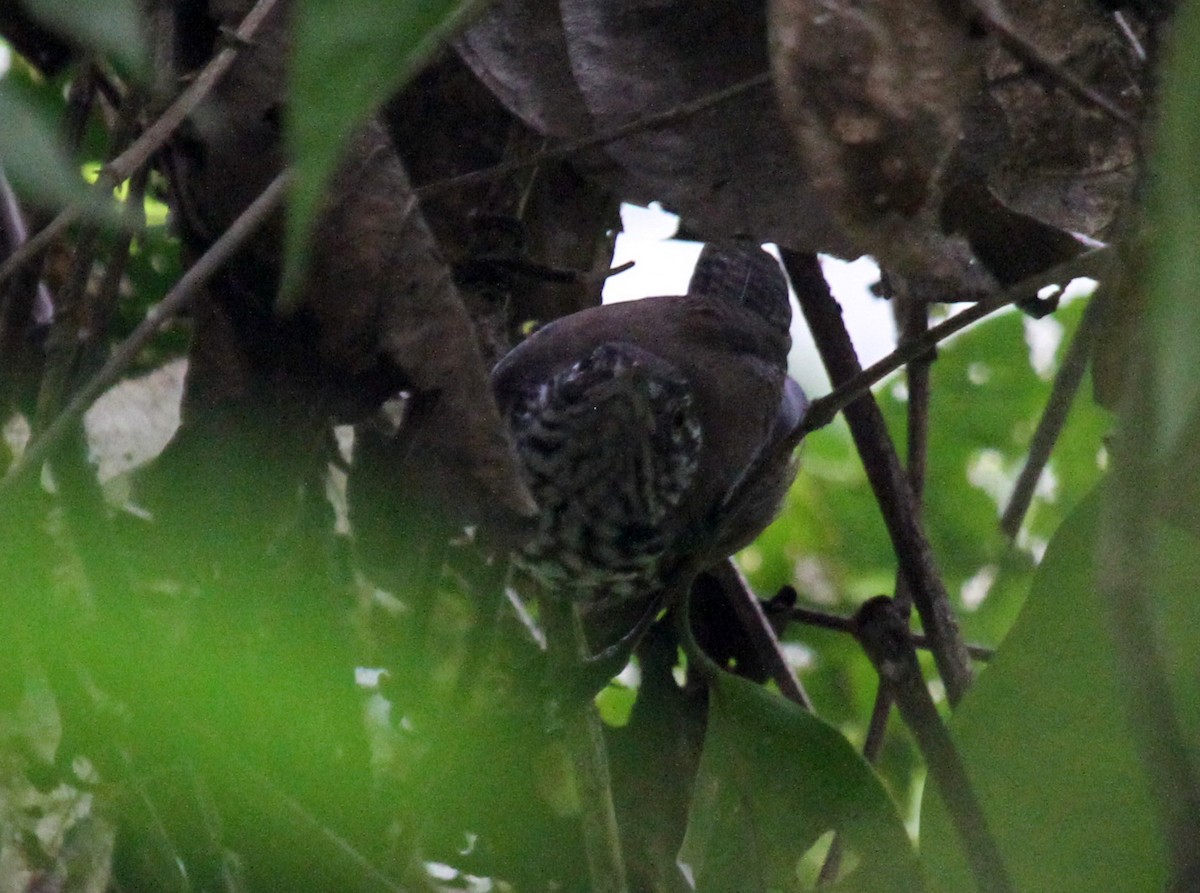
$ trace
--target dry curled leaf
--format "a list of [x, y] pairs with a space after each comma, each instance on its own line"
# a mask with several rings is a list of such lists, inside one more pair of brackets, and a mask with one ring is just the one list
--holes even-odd
[[[602, 3], [597, 0], [500, 0], [457, 44], [463, 59], [517, 116], [552, 139], [587, 138], [686, 108], [688, 103], [771, 71], [775, 88], [760, 83], [701, 111], [684, 113], [606, 143], [575, 162], [580, 171], [605, 178], [626, 202], [659, 202], [682, 217], [682, 232], [699, 239], [739, 232], [794, 248], [849, 255], [872, 252], [892, 274], [907, 277], [912, 294], [931, 299], [974, 299], [1078, 252], [1073, 232], [1101, 238], [1128, 197], [1134, 160], [1131, 136], [1074, 94], [1045, 68], [1019, 61], [970, 16], [972, 7], [885, 0], [854, 4], [817, 0], [775, 0], [752, 3], [711, 0], [687, 5], [686, 16], [671, 2]], [[1050, 63], [1123, 105], [1135, 118], [1144, 104], [1144, 67], [1102, 5], [1080, 0], [1049, 4], [1015, 0], [1004, 5], [1014, 30], [1034, 37]], [[1144, 33], [1149, 26], [1130, 10], [1125, 17]], [[1033, 246], [1012, 257], [1013, 240]]]
[[584, 98], [574, 78], [562, 23], [558, 0], [497, 0], [457, 42], [456, 49], [484, 83], [515, 113], [538, 131], [554, 137], [571, 138], [590, 132], [594, 126]]
[[[1007, 134], [1005, 144], [990, 172], [989, 183], [1006, 205], [1060, 228], [1107, 240], [1110, 227], [1129, 199], [1136, 168], [1136, 134], [1054, 86], [1053, 79], [1028, 70], [999, 47], [993, 47], [986, 57], [987, 91], [1001, 111]], [[1083, 0], [1067, 0], [1051, 4], [1028, 0], [1005, 0], [1008, 15], [1026, 35], [1032, 35], [1051, 61], [1074, 74], [1097, 92], [1117, 102], [1135, 118], [1144, 114], [1149, 98], [1150, 67], [1137, 54], [1104, 4]], [[1124, 18], [1146, 38], [1145, 25], [1133, 9], [1127, 11]]]
[[[723, 0], [687, 4], [686, 16], [669, 3], [608, 4], [585, 0], [498, 4], [480, 25], [462, 38], [459, 51], [484, 82], [525, 122], [550, 136], [584, 138], [662, 114], [768, 73], [766, 22], [762, 5]], [[603, 170], [625, 200], [643, 204], [657, 201], [681, 216], [685, 232], [706, 239], [745, 234], [797, 248], [847, 255], [855, 251], [814, 194], [780, 118], [770, 84], [760, 83], [700, 112], [680, 115], [604, 145], [610, 171], [589, 153], [580, 166], [589, 173]]]
[[[192, 353], [220, 359], [194, 363], [187, 385], [193, 408], [200, 392], [210, 413], [224, 400], [238, 401], [250, 392], [273, 392], [264, 405], [291, 391], [318, 427], [332, 417], [360, 418], [397, 391], [408, 390], [429, 402], [421, 433], [445, 478], [453, 484], [454, 504], [468, 521], [509, 520], [530, 515], [535, 508], [516, 470], [512, 448], [494, 403], [472, 324], [410, 184], [401, 159], [381, 126], [373, 121], [352, 134], [310, 241], [307, 272], [294, 313], [283, 319], [273, 305], [281, 262], [282, 214], [224, 271], [206, 313], [217, 319], [198, 327]], [[279, 111], [286, 100], [285, 64], [289, 46], [286, 15], [277, 15], [252, 46], [243, 49], [230, 72], [194, 114], [189, 138], [177, 147], [175, 169], [186, 240], [198, 249], [223, 229], [283, 166]], [[231, 18], [243, 10], [222, 9]]]
[[[453, 51], [437, 54], [426, 69], [384, 107], [383, 118], [421, 200], [422, 211], [455, 271], [457, 282], [485, 346], [506, 340], [505, 350], [484, 358], [499, 359], [526, 320], [544, 321], [600, 303], [602, 280], [551, 281], [533, 276], [508, 277], [494, 267], [481, 275], [464, 275], [464, 268], [480, 269], [480, 261], [497, 252], [496, 232], [508, 232], [503, 252], [535, 265], [584, 272], [606, 269], [611, 260], [613, 242], [621, 224], [617, 199], [599, 180], [585, 178], [566, 160], [547, 160], [511, 175], [444, 189], [446, 181], [540, 152], [546, 139], [516, 118]], [[490, 320], [503, 315], [508, 331], [501, 340]], [[434, 129], [427, 125], [435, 117], [440, 125]]]
[[966, 22], [949, 16], [946, 5], [929, 0], [879, 0], [853, 4], [816, 0], [773, 0], [769, 4], [772, 44], [772, 65], [785, 116], [816, 189], [854, 240], [893, 271], [954, 279], [960, 263], [941, 232], [939, 177], [962, 130], [963, 107], [981, 81], [976, 54], [969, 41]]

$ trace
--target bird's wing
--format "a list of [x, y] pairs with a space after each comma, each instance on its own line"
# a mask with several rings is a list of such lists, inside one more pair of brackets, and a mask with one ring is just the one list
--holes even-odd
[[793, 379], [785, 376], [778, 408], [770, 430], [758, 444], [745, 466], [726, 492], [722, 504], [726, 508], [741, 495], [748, 482], [758, 471], [763, 462], [778, 458], [773, 455], [780, 443], [801, 424], [808, 410], [809, 400], [800, 385]]

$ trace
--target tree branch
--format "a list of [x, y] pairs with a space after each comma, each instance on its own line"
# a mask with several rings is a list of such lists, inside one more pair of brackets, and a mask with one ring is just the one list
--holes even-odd
[[1019, 531], [1031, 503], [1037, 484], [1064, 427], [1075, 397], [1082, 382], [1099, 330], [1101, 295], [1097, 295], [1090, 300], [1056, 375], [1044, 410], [1031, 441], [1028, 455], [1000, 520], [1000, 530], [1010, 540], [1014, 539]]
[[881, 596], [864, 603], [855, 618], [857, 637], [895, 701], [902, 716], [911, 730], [960, 838], [979, 889], [983, 893], [1011, 893], [1014, 889], [997, 844], [989, 830], [986, 818], [960, 756], [928, 692], [916, 654], [909, 640], [908, 623], [891, 599]]
[[[956, 705], [970, 685], [971, 678], [970, 662], [947, 592], [936, 567], [931, 548], [919, 520], [916, 501], [890, 439], [881, 411], [869, 391], [844, 409], [850, 429], [889, 532], [901, 571], [909, 584], [951, 703]], [[861, 374], [861, 368], [841, 316], [841, 309], [830, 292], [816, 255], [783, 251], [784, 264], [796, 290], [798, 300], [833, 383], [841, 385]]]
[[675, 106], [662, 112], [638, 119], [605, 132], [571, 140], [529, 157], [506, 162], [421, 186], [414, 191], [422, 199], [454, 189], [502, 178], [510, 174], [546, 163], [570, 157], [593, 148], [597, 148], [635, 134], [655, 129], [688, 118], [717, 106], [753, 89], [770, 85], [772, 81], [770, 72], [764, 72], [723, 89]]
[[724, 590], [746, 634], [783, 696], [811, 712], [813, 705], [802, 684], [784, 657], [779, 640], [763, 611], [761, 603], [731, 559], [726, 559], [708, 571], [718, 582]]
[[[842, 633], [855, 634], [856, 628], [854, 618], [796, 606], [791, 612], [791, 620], [800, 624]], [[995, 650], [982, 645], [968, 643], [966, 647], [972, 659], [982, 662], [990, 661], [995, 656]], [[910, 640], [915, 648], [929, 650], [929, 640], [925, 635], [918, 633], [910, 633]]]
[[267, 16], [279, 0], [258, 0], [234, 33], [235, 39], [213, 57], [191, 83], [142, 135], [124, 151], [103, 167], [86, 200], [66, 207], [48, 224], [0, 264], [0, 285], [26, 263], [39, 254], [70, 225], [77, 221], [86, 209], [104, 201], [113, 188], [146, 163], [166, 142], [178, 127], [232, 65], [241, 45], [249, 44]]
[[[47, 324], [53, 316], [53, 306], [47, 286], [39, 280], [19, 306], [10, 304], [11, 296], [6, 294], [0, 317], [0, 331], [15, 326], [23, 328], [30, 323]], [[0, 164], [0, 227], [11, 249], [15, 251], [28, 240], [28, 228], [18, 200]], [[0, 333], [0, 343], [4, 339]]]
[[1135, 136], [1139, 135], [1139, 125], [1133, 118], [1110, 99], [1087, 85], [1072, 73], [1054, 61], [1032, 40], [1016, 29], [998, 0], [967, 0], [968, 9], [974, 12], [982, 26], [997, 38], [1002, 47], [1031, 70], [1047, 75], [1070, 95], [1082, 103], [1096, 108], [1112, 119], [1128, 128]]
[[282, 202], [290, 177], [289, 171], [278, 175], [180, 279], [164, 298], [148, 312], [145, 318], [104, 365], [76, 394], [41, 435], [32, 441], [20, 459], [0, 482], [0, 500], [9, 497], [20, 480], [38, 468], [59, 441], [105, 390], [117, 381], [141, 351], [167, 322], [187, 307], [195, 298], [200, 287], [224, 265]]
[[[922, 511], [927, 462], [931, 387], [931, 368], [935, 355], [931, 351], [916, 357], [907, 364], [905, 373], [908, 389], [906, 471], [918, 512]], [[877, 761], [884, 745], [893, 700], [887, 687], [881, 684], [877, 690], [863, 748], [864, 757], [873, 764]], [[904, 294], [899, 294], [897, 309], [900, 344], [904, 345], [920, 338], [928, 331], [928, 305], [914, 300]], [[903, 574], [897, 574], [894, 601], [906, 621], [910, 619], [912, 608], [912, 594]]]
[[843, 382], [834, 382], [836, 388], [829, 394], [812, 401], [802, 423], [787, 440], [787, 450], [794, 449], [805, 435], [830, 423], [842, 409], [868, 392], [874, 384], [970, 325], [1010, 305], [1036, 296], [1039, 291], [1049, 285], [1061, 284], [1077, 277], [1097, 275], [1105, 271], [1113, 256], [1112, 248], [1104, 247], [1089, 251], [1020, 282], [990, 298], [976, 303], [935, 326], [866, 369], [858, 371]]

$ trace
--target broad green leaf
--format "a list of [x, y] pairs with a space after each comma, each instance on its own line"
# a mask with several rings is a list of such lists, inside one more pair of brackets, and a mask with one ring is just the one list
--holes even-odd
[[1195, 250], [1200, 241], [1200, 167], [1195, 162], [1200, 155], [1200, 64], [1196, 63], [1200, 49], [1200, 9], [1194, 4], [1182, 4], [1172, 25], [1173, 39], [1163, 82], [1161, 119], [1152, 174], [1148, 221], [1150, 225], [1146, 274], [1154, 349], [1154, 394], [1149, 396], [1157, 401], [1157, 431], [1153, 442], [1162, 457], [1174, 450], [1187, 425], [1200, 409], [1200, 354], [1195, 339], [1200, 327], [1200, 303], [1195, 299], [1200, 286], [1200, 261]]
[[1196, 597], [1196, 585], [1200, 578], [1200, 543], [1192, 533], [1166, 523], [1159, 526], [1153, 600], [1158, 622], [1158, 643], [1171, 685], [1175, 709], [1185, 741], [1191, 745], [1193, 766], [1200, 765], [1200, 604]]
[[892, 801], [872, 770], [838, 731], [792, 703], [738, 677], [722, 674], [712, 688], [707, 733], [695, 786], [688, 828], [679, 858], [681, 868], [699, 893], [757, 893], [761, 891], [798, 889], [797, 869], [803, 856], [823, 834], [834, 829], [842, 833], [859, 866], [837, 889], [894, 893], [925, 890], [913, 849]]
[[32, 15], [48, 26], [69, 36], [85, 47], [108, 56], [123, 70], [140, 77], [147, 75], [149, 70], [149, 53], [138, 4], [133, 0], [92, 0], [82, 3], [77, 0], [25, 0], [24, 4]]
[[56, 122], [50, 110], [37, 101], [33, 91], [11, 77], [0, 80], [0, 121], [5, 122], [0, 129], [0, 164], [17, 191], [49, 206], [63, 205], [83, 200], [87, 193], [86, 185], [68, 156], [59, 136]]
[[393, 0], [383, 3], [372, 0], [298, 0], [294, 14], [294, 49], [288, 134], [295, 163], [295, 178], [290, 193], [283, 309], [287, 311], [291, 292], [304, 266], [303, 249], [314, 222], [321, 196], [336, 165], [346, 137], [417, 71], [442, 40], [459, 28], [479, 0]]
[[[1124, 718], [1114, 659], [1094, 583], [1094, 561], [1099, 494], [1095, 492], [1070, 515], [1048, 548], [1022, 612], [999, 652], [951, 718], [951, 729], [1017, 888], [1032, 893], [1140, 892], [1163, 889], [1163, 856], [1152, 805]], [[948, 893], [969, 893], [974, 886], [940, 798], [928, 785], [921, 827], [921, 853], [934, 889]], [[1200, 638], [1194, 609], [1189, 629], [1194, 653]]]

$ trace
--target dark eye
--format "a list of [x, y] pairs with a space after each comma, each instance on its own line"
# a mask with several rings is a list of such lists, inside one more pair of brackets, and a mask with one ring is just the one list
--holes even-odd
[[683, 430], [686, 426], [688, 421], [686, 413], [682, 407], [679, 407], [674, 410], [672, 417], [672, 429], [678, 431]]

